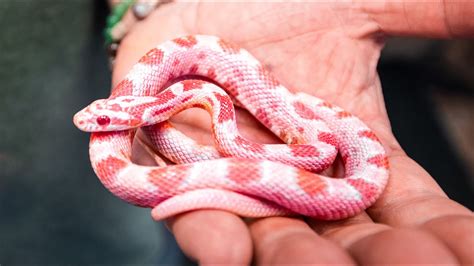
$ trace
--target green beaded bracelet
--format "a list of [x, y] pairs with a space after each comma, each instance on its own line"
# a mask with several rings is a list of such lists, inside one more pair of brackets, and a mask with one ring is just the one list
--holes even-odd
[[106, 26], [105, 30], [104, 31], [104, 35], [105, 43], [107, 46], [111, 44], [115, 41], [111, 33], [112, 30], [117, 23], [120, 22], [123, 17], [127, 11], [132, 5], [135, 1], [136, 0], [124, 0], [112, 8], [111, 14], [107, 17]]
[[154, 9], [163, 4], [170, 3], [171, 0], [123, 0], [112, 9], [111, 14], [107, 17], [106, 26], [104, 33], [105, 45], [108, 51], [110, 68], [112, 69], [120, 42], [124, 36], [134, 24], [133, 19], [132, 21], [122, 22], [122, 19], [130, 8], [136, 20], [142, 20], [150, 14]]

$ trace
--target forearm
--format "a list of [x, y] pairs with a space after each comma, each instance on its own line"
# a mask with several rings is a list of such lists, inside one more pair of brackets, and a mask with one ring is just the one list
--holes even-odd
[[465, 37], [470, 37], [474, 36], [474, 1], [443, 0], [437, 1], [415, 1], [405, 0], [403, 1], [381, 1], [377, 2], [369, 1], [364, 1], [359, 3], [361, 10], [379, 25], [382, 31], [390, 35], [421, 36], [442, 38]]

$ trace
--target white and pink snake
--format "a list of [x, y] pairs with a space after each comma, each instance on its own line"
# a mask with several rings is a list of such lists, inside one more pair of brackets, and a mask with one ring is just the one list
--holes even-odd
[[[160, 220], [187, 211], [206, 208], [226, 210], [247, 217], [259, 217], [297, 214], [325, 220], [341, 219], [355, 215], [374, 203], [385, 187], [389, 176], [388, 161], [383, 147], [375, 135], [362, 121], [342, 109], [310, 95], [302, 93], [293, 94], [284, 87], [248, 52], [216, 37], [196, 35], [179, 38], [164, 43], [151, 50], [135, 65], [122, 82], [117, 85], [108, 99], [97, 100], [75, 115], [74, 122], [79, 129], [92, 133], [90, 144], [90, 158], [96, 174], [107, 189], [120, 198], [134, 205], [152, 208], [153, 219]], [[178, 131], [167, 120], [175, 114], [193, 106], [204, 109], [210, 113], [215, 147], [201, 145]], [[245, 108], [257, 119], [287, 144], [257, 144], [246, 139], [238, 134], [233, 103]], [[134, 164], [131, 160], [132, 144], [136, 130], [142, 127], [156, 149], [177, 165], [157, 166], [153, 167]], [[332, 178], [317, 174], [331, 165], [339, 151], [346, 172], [344, 178]], [[200, 77], [210, 81], [198, 80], [189, 77]]]

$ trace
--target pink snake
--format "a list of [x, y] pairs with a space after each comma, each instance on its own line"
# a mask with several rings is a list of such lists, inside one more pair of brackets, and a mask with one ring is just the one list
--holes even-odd
[[[187, 211], [199, 209], [222, 209], [247, 217], [260, 217], [297, 214], [325, 220], [341, 219], [355, 215], [374, 203], [385, 187], [389, 174], [388, 160], [383, 147], [377, 137], [361, 120], [340, 108], [308, 94], [291, 92], [284, 87], [248, 52], [216, 37], [196, 35], [179, 38], [161, 44], [144, 55], [121, 82], [114, 88], [109, 98], [95, 101], [74, 116], [74, 123], [79, 129], [92, 133], [90, 141], [90, 159], [95, 172], [105, 187], [118, 197], [134, 205], [153, 208], [152, 217], [159, 220]], [[167, 120], [175, 114], [193, 106], [204, 109], [210, 113], [215, 147], [201, 145], [178, 131]], [[238, 133], [233, 102], [247, 110], [286, 144], [258, 144], [245, 139]], [[131, 162], [132, 144], [137, 129], [141, 127], [151, 140], [153, 147], [177, 165], [157, 166], [142, 166]], [[333, 163], [339, 150], [346, 172], [344, 178], [332, 178], [318, 174]], [[213, 82], [190, 79], [188, 77], [200, 77]]]

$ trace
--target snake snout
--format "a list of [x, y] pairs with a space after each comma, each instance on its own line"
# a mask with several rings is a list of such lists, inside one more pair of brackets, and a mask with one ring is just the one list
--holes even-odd
[[87, 107], [82, 110], [76, 113], [73, 118], [73, 122], [76, 127], [82, 131], [89, 132], [93, 131], [92, 127], [91, 129], [90, 127], [91, 123], [89, 123], [90, 117], [88, 110], [88, 108]]
[[84, 120], [82, 114], [81, 116], [81, 112], [79, 112], [74, 115], [73, 120], [74, 125], [79, 129], [83, 131], [87, 131], [85, 129], [86, 125], [86, 121]]

